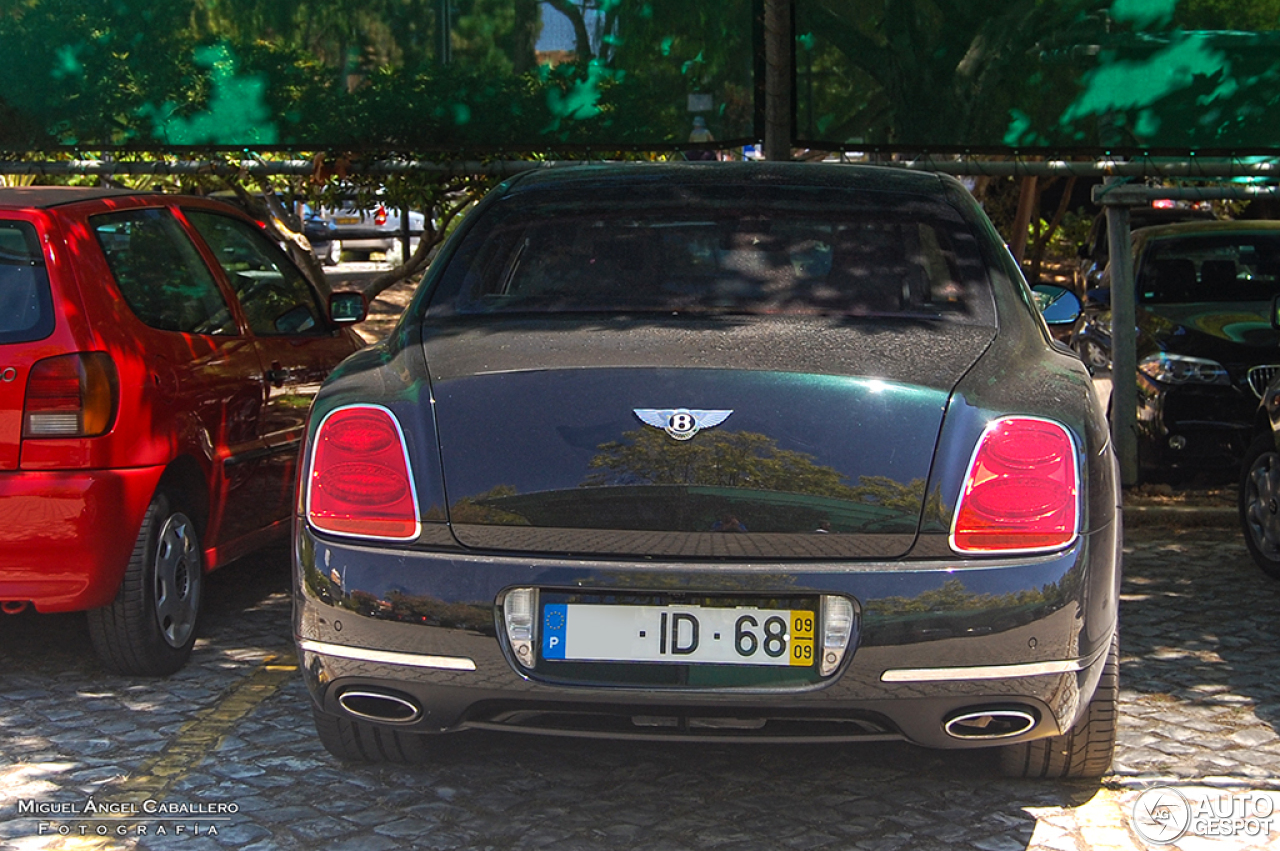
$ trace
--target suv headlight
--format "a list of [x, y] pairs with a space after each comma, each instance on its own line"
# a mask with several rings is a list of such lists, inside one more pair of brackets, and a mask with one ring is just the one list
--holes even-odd
[[1159, 353], [1143, 358], [1138, 367], [1139, 371], [1154, 380], [1168, 384], [1187, 384], [1230, 385], [1229, 376], [1226, 369], [1216, 361], [1176, 354]]

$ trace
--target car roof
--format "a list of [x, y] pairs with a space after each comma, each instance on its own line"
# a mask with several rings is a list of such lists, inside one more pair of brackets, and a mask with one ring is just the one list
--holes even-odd
[[22, 187], [0, 188], [0, 207], [13, 208], [46, 208], [109, 197], [160, 195], [160, 193], [122, 189], [91, 187], [40, 186], [38, 187]]
[[778, 162], [739, 162], [711, 163], [694, 161], [670, 163], [609, 163], [541, 168], [522, 173], [512, 181], [511, 192], [548, 189], [571, 189], [581, 186], [599, 187], [603, 184], [628, 185], [671, 183], [719, 185], [733, 184], [767, 186], [824, 187], [836, 189], [857, 189], [939, 195], [944, 193], [944, 180], [936, 173], [862, 164]]
[[1245, 233], [1280, 232], [1280, 221], [1268, 220], [1233, 220], [1225, 221], [1215, 220], [1213, 221], [1191, 221], [1151, 226], [1134, 230], [1133, 237], [1135, 241], [1146, 241], [1168, 237], [1202, 234]]

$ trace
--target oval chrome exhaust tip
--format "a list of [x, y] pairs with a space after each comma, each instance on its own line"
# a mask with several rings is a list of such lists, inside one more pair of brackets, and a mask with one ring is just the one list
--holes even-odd
[[951, 717], [944, 722], [944, 730], [952, 737], [965, 740], [992, 740], [1012, 737], [1025, 733], [1034, 727], [1039, 719], [1029, 710], [1003, 707], [1001, 708], [978, 708], [965, 710]]
[[410, 699], [390, 693], [377, 691], [353, 689], [343, 692], [338, 698], [339, 705], [348, 713], [358, 718], [385, 723], [411, 723], [419, 719], [422, 714], [421, 709]]

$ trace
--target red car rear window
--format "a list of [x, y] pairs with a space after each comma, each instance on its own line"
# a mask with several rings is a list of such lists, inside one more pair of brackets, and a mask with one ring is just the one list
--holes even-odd
[[53, 331], [54, 319], [49, 282], [34, 227], [25, 222], [0, 220], [0, 344], [34, 341], [47, 337]]

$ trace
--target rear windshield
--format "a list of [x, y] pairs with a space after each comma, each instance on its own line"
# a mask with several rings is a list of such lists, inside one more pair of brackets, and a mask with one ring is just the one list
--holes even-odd
[[762, 188], [746, 185], [632, 191], [611, 197], [573, 193], [518, 193], [493, 205], [467, 233], [431, 300], [430, 317], [531, 313], [796, 314], [800, 315], [911, 316], [990, 324], [994, 313], [986, 273], [976, 241], [959, 214], [947, 204], [913, 196], [842, 193], [816, 188]]
[[49, 282], [34, 228], [26, 222], [0, 220], [0, 344], [32, 341], [46, 338], [53, 330], [54, 322]]
[[1143, 260], [1137, 283], [1140, 300], [1147, 303], [1168, 304], [1186, 303], [1267, 302], [1280, 293], [1280, 233], [1219, 233], [1158, 240], [1150, 245]]

